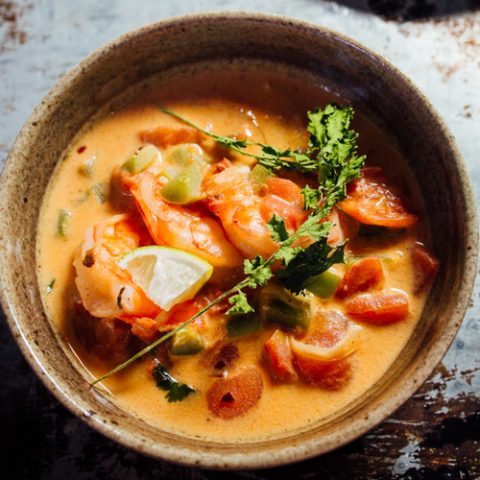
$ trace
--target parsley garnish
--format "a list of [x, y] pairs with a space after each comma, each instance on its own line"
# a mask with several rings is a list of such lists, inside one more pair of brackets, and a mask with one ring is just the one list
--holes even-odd
[[159, 364], [153, 368], [152, 374], [155, 380], [157, 387], [163, 390], [167, 391], [166, 398], [170, 403], [180, 401], [182, 400], [190, 394], [195, 393], [194, 388], [186, 384], [180, 383], [170, 374], [166, 368]]
[[[244, 260], [244, 272], [246, 277], [229, 290], [220, 295], [189, 319], [174, 329], [150, 344], [129, 359], [95, 380], [93, 385], [120, 371], [177, 333], [214, 306], [227, 299], [231, 306], [227, 314], [248, 313], [254, 311], [244, 291], [247, 288], [253, 289], [264, 286], [275, 274], [292, 293], [302, 293], [311, 277], [326, 271], [333, 264], [343, 262], [345, 245], [331, 247], [326, 243], [331, 224], [322, 220], [331, 212], [334, 205], [346, 197], [346, 185], [353, 179], [359, 177], [366, 157], [356, 155], [358, 133], [348, 128], [354, 113], [352, 107], [329, 104], [323, 109], [316, 109], [308, 112], [308, 129], [310, 136], [307, 151], [303, 152], [291, 149], [281, 150], [259, 143], [217, 135], [200, 128], [172, 111], [161, 108], [163, 112], [176, 118], [214, 139], [218, 144], [248, 156], [256, 158], [260, 164], [271, 170], [285, 169], [317, 174], [319, 187], [315, 188], [307, 186], [303, 189], [305, 209], [310, 211], [308, 218], [294, 233], [290, 235], [282, 218], [276, 214], [271, 218], [267, 225], [273, 239], [280, 244], [279, 249], [268, 258], [258, 256], [251, 260]], [[256, 155], [244, 150], [249, 145], [259, 146], [262, 154]], [[306, 249], [295, 245], [301, 239], [309, 239], [310, 244]], [[275, 262], [280, 262], [284, 268], [273, 272], [272, 267]], [[174, 387], [183, 391], [185, 387]]]
[[[159, 108], [162, 112], [176, 118], [213, 139], [220, 145], [244, 155], [257, 159], [259, 164], [270, 170], [277, 170], [281, 169], [296, 170], [305, 173], [315, 172], [317, 168], [316, 162], [310, 158], [307, 154], [297, 150], [289, 149], [281, 150], [274, 147], [257, 142], [225, 136], [218, 135], [201, 128], [178, 114], [166, 108]], [[246, 151], [245, 148], [252, 145], [259, 146], [262, 154], [255, 154]]]
[[328, 245], [326, 237], [322, 238], [305, 249], [301, 249], [298, 253], [288, 264], [285, 269], [278, 271], [277, 276], [282, 281], [283, 285], [293, 293], [297, 294], [301, 292], [305, 289], [310, 278], [326, 271], [333, 265], [337, 263], [344, 263], [344, 244], [334, 248]]

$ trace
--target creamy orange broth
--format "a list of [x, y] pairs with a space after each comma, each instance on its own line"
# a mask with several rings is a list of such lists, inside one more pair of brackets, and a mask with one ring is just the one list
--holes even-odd
[[[39, 223], [38, 246], [39, 282], [47, 312], [56, 329], [64, 336], [84, 364], [90, 379], [109, 369], [86, 354], [70, 334], [67, 304], [72, 291], [74, 275], [72, 264], [73, 254], [88, 227], [117, 213], [108, 202], [100, 205], [93, 194], [84, 194], [94, 184], [109, 181], [113, 167], [120, 165], [142, 145], [137, 132], [176, 123], [158, 110], [157, 105], [162, 104], [218, 134], [242, 134], [249, 138], [279, 147], [301, 148], [305, 143], [305, 112], [309, 109], [339, 99], [319, 85], [298, 75], [285, 76], [271, 68], [270, 73], [243, 66], [243, 70], [213, 71], [198, 71], [192, 79], [191, 74], [181, 74], [118, 110], [98, 120], [76, 139], [52, 178], [43, 206]], [[177, 358], [171, 371], [181, 381], [195, 386], [197, 393], [178, 403], [169, 404], [148, 373], [143, 361], [105, 382], [115, 401], [129, 411], [150, 423], [172, 432], [218, 440], [248, 441], [274, 436], [313, 424], [343, 408], [360, 396], [384, 374], [406, 344], [421, 314], [426, 294], [409, 297], [410, 313], [406, 319], [388, 326], [373, 326], [361, 322], [360, 347], [353, 357], [353, 379], [339, 391], [328, 391], [301, 383], [287, 384], [273, 384], [262, 368], [264, 387], [259, 403], [243, 416], [227, 420], [212, 416], [207, 408], [205, 393], [213, 380], [208, 369], [198, 364], [198, 356]], [[423, 212], [415, 182], [385, 136], [357, 113], [354, 127], [360, 134], [360, 151], [368, 154], [368, 164], [385, 164], [389, 172], [400, 173], [406, 180], [417, 212]], [[364, 253], [371, 251], [388, 258], [383, 264], [387, 287], [412, 292], [414, 275], [406, 247], [411, 235], [425, 241], [424, 227], [415, 227], [410, 233], [392, 241], [380, 250], [366, 242], [363, 250], [359, 244], [357, 250]], [[262, 349], [256, 335], [236, 340], [242, 364], [261, 364]], [[56, 223], [61, 207], [72, 212], [68, 234], [64, 239], [56, 235]], [[93, 179], [77, 173], [83, 161], [96, 156]], [[335, 300], [317, 300], [313, 308], [341, 308]], [[47, 294], [47, 284], [55, 278], [53, 291]], [[266, 340], [273, 330], [269, 329], [261, 334]], [[87, 147], [81, 154], [76, 151], [82, 146]]]

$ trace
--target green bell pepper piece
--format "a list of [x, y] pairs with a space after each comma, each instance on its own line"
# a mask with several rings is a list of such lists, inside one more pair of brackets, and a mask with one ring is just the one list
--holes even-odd
[[160, 153], [158, 149], [153, 145], [147, 145], [143, 147], [135, 154], [121, 166], [131, 174], [136, 174], [142, 172], [160, 158]]
[[255, 313], [250, 313], [246, 314], [234, 314], [229, 317], [227, 321], [227, 332], [229, 337], [233, 338], [242, 336], [246, 336], [257, 332], [261, 330], [262, 325], [261, 318]]
[[200, 167], [197, 163], [191, 163], [190, 165], [184, 168], [171, 180], [161, 189], [160, 193], [165, 200], [170, 203], [182, 205], [194, 202], [204, 198], [204, 194], [201, 189], [201, 185], [203, 178], [203, 173]]
[[261, 316], [265, 322], [278, 324], [288, 328], [297, 328], [307, 329], [310, 323], [311, 317], [310, 302], [304, 295], [294, 295], [284, 288], [275, 284], [269, 284], [261, 290], [259, 301]]
[[191, 329], [183, 329], [176, 333], [173, 337], [172, 344], [169, 352], [173, 355], [177, 355], [181, 356], [186, 355], [193, 355], [198, 353], [204, 349], [205, 345], [203, 338], [196, 332]]
[[306, 289], [314, 294], [319, 297], [323, 298], [327, 298], [331, 297], [334, 293], [341, 279], [341, 277], [327, 270], [324, 272], [311, 278], [306, 286]]

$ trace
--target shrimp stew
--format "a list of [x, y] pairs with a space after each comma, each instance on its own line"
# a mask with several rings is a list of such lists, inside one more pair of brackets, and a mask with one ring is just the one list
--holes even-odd
[[439, 265], [430, 249], [427, 220], [418, 186], [390, 139], [330, 90], [301, 75], [244, 65], [236, 68], [177, 72], [93, 123], [75, 139], [53, 176], [41, 212], [38, 240], [39, 283], [50, 319], [85, 368], [87, 378], [129, 412], [168, 431], [220, 441], [250, 441], [284, 434], [319, 422], [347, 407], [378, 381], [401, 352], [421, 316], [426, 297]]

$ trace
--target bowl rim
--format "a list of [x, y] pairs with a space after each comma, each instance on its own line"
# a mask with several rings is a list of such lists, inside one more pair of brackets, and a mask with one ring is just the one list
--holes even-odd
[[[329, 36], [369, 57], [372, 62], [383, 65], [408, 88], [431, 114], [440, 132], [446, 140], [461, 180], [461, 188], [470, 220], [465, 226], [466, 249], [465, 253], [467, 268], [461, 286], [461, 293], [452, 315], [441, 335], [442, 342], [438, 342], [430, 348], [427, 357], [428, 361], [415, 371], [395, 394], [371, 411], [361, 426], [353, 429], [349, 435], [329, 434], [329, 441], [323, 443], [320, 438], [309, 439], [306, 445], [295, 445], [283, 448], [273, 456], [270, 451], [250, 453], [225, 454], [196, 452], [192, 449], [171, 447], [164, 452], [153, 444], [143, 443], [136, 436], [117, 426], [102, 421], [101, 415], [87, 415], [76, 398], [68, 396], [57, 379], [55, 371], [44, 366], [35, 353], [35, 347], [30, 344], [19, 326], [3, 280], [4, 275], [0, 275], [0, 301], [12, 334], [24, 357], [45, 386], [63, 406], [91, 427], [111, 439], [142, 454], [186, 466], [194, 466], [215, 469], [248, 469], [273, 467], [308, 459], [328, 452], [352, 441], [375, 427], [389, 416], [412, 396], [428, 378], [448, 350], [460, 326], [467, 309], [475, 281], [478, 250], [478, 224], [475, 200], [471, 183], [464, 160], [452, 135], [436, 109], [418, 87], [389, 60], [357, 41], [343, 34], [313, 23], [295, 19], [282, 15], [251, 12], [224, 12], [196, 13], [171, 17], [145, 25], [125, 33], [99, 47], [61, 77], [30, 115], [16, 138], [5, 162], [0, 180], [0, 199], [8, 189], [8, 183], [5, 179], [14, 168], [15, 159], [20, 153], [19, 146], [23, 137], [33, 130], [55, 100], [80, 74], [112, 49], [147, 33], [161, 29], [165, 30], [197, 22], [229, 20], [267, 22], [271, 24], [297, 27]], [[0, 273], [9, 267], [0, 254]], [[0, 217], [0, 232], [4, 227]]]

